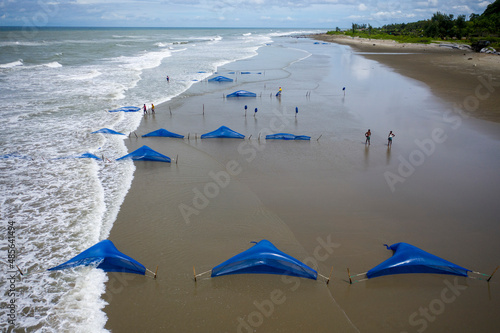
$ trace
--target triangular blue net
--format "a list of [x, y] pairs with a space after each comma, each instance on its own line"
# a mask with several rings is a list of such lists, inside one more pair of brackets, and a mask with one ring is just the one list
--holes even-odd
[[113, 243], [109, 240], [103, 240], [64, 263], [55, 267], [48, 269], [50, 271], [60, 270], [80, 266], [94, 266], [108, 272], [124, 272], [145, 275], [146, 268], [139, 262], [117, 250]]
[[261, 240], [251, 248], [233, 257], [213, 268], [211, 275], [213, 277], [236, 274], [270, 274], [287, 275], [317, 280], [317, 272], [313, 269], [298, 260], [279, 250], [269, 240]]
[[108, 128], [103, 128], [101, 129], [90, 133], [93, 134], [98, 134], [96, 133], [105, 134], [123, 135], [125, 135], [125, 134], [118, 132]]
[[169, 157], [157, 152], [149, 147], [144, 145], [136, 150], [124, 156], [117, 159], [117, 160], [132, 159], [136, 161], [138, 160], [141, 161], [151, 161], [166, 162], [170, 163], [172, 161]]
[[221, 126], [221, 127], [214, 131], [201, 135], [201, 139], [214, 138], [229, 138], [244, 139], [245, 137], [243, 134], [236, 132], [225, 126]]
[[386, 245], [387, 249], [394, 251], [393, 256], [370, 270], [366, 273], [368, 278], [372, 278], [386, 275], [414, 273], [427, 273], [466, 276], [471, 270], [461, 267], [444, 259], [438, 257], [407, 243], [400, 242], [389, 246]]
[[222, 76], [218, 76], [208, 79], [208, 82], [233, 82], [233, 79]]
[[184, 135], [177, 134], [169, 131], [165, 129], [160, 129], [153, 131], [144, 135], [141, 136], [144, 137], [165, 137], [180, 138], [184, 138]]
[[243, 90], [239, 90], [227, 95], [226, 97], [256, 97], [256, 95], [255, 93]]

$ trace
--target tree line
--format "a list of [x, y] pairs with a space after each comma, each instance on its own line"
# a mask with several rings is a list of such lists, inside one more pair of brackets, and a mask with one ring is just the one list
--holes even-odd
[[455, 17], [453, 14], [448, 14], [437, 12], [433, 15], [431, 19], [409, 23], [391, 24], [376, 28], [373, 27], [369, 24], [361, 24], [353, 23], [351, 29], [343, 32], [337, 27], [335, 33], [342, 33], [355, 36], [374, 38], [388, 38], [410, 42], [429, 42], [433, 39], [452, 39], [463, 40], [484, 39], [488, 40], [494, 44], [499, 44], [500, 40], [499, 36], [500, 32], [500, 0], [496, 0], [494, 3], [490, 4], [482, 14], [471, 14], [467, 19], [466, 15], [459, 15]]

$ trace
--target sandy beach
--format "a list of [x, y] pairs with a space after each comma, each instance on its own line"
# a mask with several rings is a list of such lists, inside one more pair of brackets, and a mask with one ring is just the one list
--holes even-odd
[[[156, 113], [146, 115], [136, 133], [127, 140], [129, 152], [146, 145], [172, 158], [174, 163], [136, 162], [134, 179], [109, 237], [119, 249], [153, 270], [159, 265], [158, 278], [110, 273], [105, 296], [108, 329], [114, 332], [397, 332], [494, 331], [498, 327], [500, 304], [499, 278], [486, 281], [450, 276], [413, 274], [382, 277], [349, 285], [347, 267], [354, 274], [365, 272], [391, 256], [382, 244], [407, 242], [464, 267], [488, 274], [500, 263], [498, 188], [500, 160], [499, 59], [486, 60], [486, 56], [435, 47], [419, 51], [406, 46], [381, 46], [379, 41], [340, 45], [352, 42], [332, 40], [326, 35], [314, 37], [337, 43], [315, 44], [311, 38], [283, 38], [258, 50], [258, 56], [219, 67], [219, 75], [235, 71], [235, 83], [197, 82], [183, 95], [156, 107]], [[239, 275], [211, 278], [208, 274], [193, 282], [193, 265], [198, 273], [205, 272], [263, 239], [328, 276], [333, 266], [331, 282], [266, 275]], [[222, 124], [245, 135], [245, 139], [200, 139], [200, 135], [217, 129]], [[265, 141], [264, 136], [278, 131], [311, 136], [311, 141]], [[185, 135], [185, 139], [140, 137], [160, 128]], [[242, 89], [257, 93], [257, 98], [224, 98], [228, 93]], [[387, 147], [387, 135], [391, 129], [396, 134], [392, 148]], [[371, 145], [365, 145], [364, 134], [369, 127], [372, 132]], [[274, 97], [279, 87], [284, 88], [281, 98]]]
[[[376, 61], [385, 65], [401, 74], [423, 82], [429, 86], [435, 94], [453, 103], [458, 103], [465, 110], [464, 101], [469, 95], [491, 94], [484, 98], [477, 97], [481, 100], [480, 106], [471, 101], [467, 111], [471, 116], [495, 122], [500, 122], [500, 94], [495, 93], [494, 89], [482, 91], [476, 87], [482, 85], [481, 77], [497, 89], [500, 85], [500, 56], [474, 52], [467, 49], [457, 49], [440, 46], [436, 43], [428, 44], [399, 43], [389, 40], [374, 40], [344, 36], [322, 34], [312, 36], [318, 40], [337, 43], [350, 46], [365, 57]], [[454, 41], [450, 42], [443, 45], [451, 45]]]

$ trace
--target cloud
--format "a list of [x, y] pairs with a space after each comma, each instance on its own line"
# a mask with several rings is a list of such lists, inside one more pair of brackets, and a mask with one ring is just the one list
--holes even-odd
[[[323, 27], [332, 28], [329, 23], [334, 22], [342, 27], [349, 27], [354, 19], [359, 23], [369, 23], [375, 26], [391, 23], [401, 23], [429, 19], [437, 11], [448, 14], [468, 16], [472, 13], [482, 13], [491, 2], [486, 0], [423, 0], [409, 1], [387, 0], [219, 0], [45, 0], [26, 0], [20, 1], [0, 0], [0, 15], [4, 15], [1, 22], [6, 25], [16, 25], [20, 22], [31, 21], [41, 12], [49, 17], [48, 25], [119, 26], [153, 26], [208, 27], [214, 24], [221, 26], [266, 27]], [[47, 15], [46, 7], [52, 9]]]

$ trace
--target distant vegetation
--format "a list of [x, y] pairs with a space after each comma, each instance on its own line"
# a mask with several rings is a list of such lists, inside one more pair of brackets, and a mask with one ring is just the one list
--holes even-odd
[[376, 28], [366, 24], [359, 24], [353, 23], [351, 29], [347, 31], [342, 31], [338, 28], [334, 31], [329, 31], [328, 34], [344, 34], [349, 36], [376, 39], [392, 39], [399, 42], [410, 43], [430, 43], [437, 40], [451, 40], [464, 43], [473, 44], [480, 40], [485, 40], [489, 41], [491, 46], [500, 51], [500, 0], [496, 0], [494, 3], [490, 4], [482, 14], [471, 14], [468, 19], [465, 15], [460, 15], [455, 18], [452, 14], [448, 15], [440, 12], [435, 13], [431, 19], [410, 23], [394, 24], [386, 25]]

